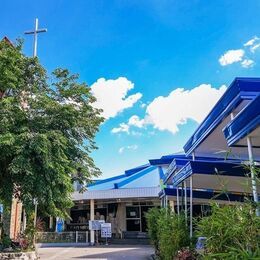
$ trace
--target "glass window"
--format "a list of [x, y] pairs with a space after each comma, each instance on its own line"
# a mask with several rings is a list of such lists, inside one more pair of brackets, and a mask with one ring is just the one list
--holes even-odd
[[136, 219], [137, 220], [132, 219], [128, 219], [127, 222], [127, 231], [140, 231], [140, 220]]
[[134, 206], [130, 207], [126, 207], [126, 218], [140, 218], [140, 213], [139, 206]]

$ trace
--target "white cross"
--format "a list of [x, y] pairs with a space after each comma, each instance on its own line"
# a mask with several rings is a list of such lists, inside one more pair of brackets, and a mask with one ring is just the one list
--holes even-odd
[[37, 55], [37, 35], [38, 33], [47, 32], [47, 29], [46, 28], [40, 29], [38, 27], [38, 18], [36, 18], [35, 21], [35, 29], [32, 31], [26, 31], [25, 34], [34, 34], [34, 38], [33, 53], [33, 57], [36, 57]]

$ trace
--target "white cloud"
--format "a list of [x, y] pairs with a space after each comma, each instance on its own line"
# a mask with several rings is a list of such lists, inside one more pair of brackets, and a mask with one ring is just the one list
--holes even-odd
[[[118, 126], [120, 127], [113, 128], [111, 131], [111, 133], [117, 133], [124, 132], [128, 134], [131, 132], [129, 132], [130, 126], [134, 126], [138, 128], [142, 128], [145, 124], [145, 120], [144, 119], [140, 119], [137, 115], [132, 115], [134, 116], [130, 117], [127, 123], [122, 123]], [[137, 132], [133, 131], [132, 130], [131, 134], [136, 135], [138, 135]]]
[[[178, 88], [174, 90], [166, 97], [160, 96], [154, 99], [147, 107], [145, 117], [142, 119], [135, 115], [130, 118], [127, 123], [121, 123], [119, 127], [112, 129], [113, 133], [123, 132], [132, 133], [131, 127], [135, 127], [142, 128], [151, 125], [156, 129], [163, 131], [167, 130], [173, 134], [179, 131], [179, 125], [185, 124], [190, 119], [200, 123], [206, 116], [225, 91], [227, 86], [223, 85], [218, 89], [213, 87], [209, 84], [202, 84], [197, 87], [190, 90], [185, 90], [182, 88]], [[128, 129], [124, 131], [123, 129]]]
[[138, 146], [136, 145], [128, 145], [130, 146], [125, 146], [120, 148], [118, 151], [121, 155], [125, 150], [137, 150], [138, 148]]
[[126, 123], [122, 123], [118, 126], [120, 127], [114, 128], [110, 131], [113, 133], [116, 133], [125, 132], [129, 134], [129, 125], [126, 124]]
[[247, 68], [254, 66], [254, 61], [250, 59], [246, 59], [241, 62], [242, 67]]
[[175, 133], [179, 130], [178, 126], [186, 123], [188, 119], [193, 120], [200, 124], [202, 121], [210, 111], [215, 104], [225, 91], [227, 86], [222, 86], [218, 89], [213, 87], [209, 84], [202, 84], [197, 87], [193, 89], [189, 90], [185, 90], [182, 88], [178, 88], [174, 90], [166, 97], [160, 96], [154, 99], [148, 106], [146, 112], [146, 122], [153, 125], [155, 129], [163, 130], [167, 130], [173, 133]]
[[147, 105], [145, 103], [141, 103], [140, 107], [143, 108], [145, 108]]
[[139, 92], [129, 96], [127, 96], [128, 92], [134, 88], [134, 84], [125, 77], [119, 77], [118, 79], [112, 80], [107, 80], [103, 78], [98, 79], [91, 87], [91, 91], [97, 100], [93, 105], [95, 108], [103, 109], [103, 116], [107, 119], [114, 117], [119, 113], [123, 111], [124, 109], [132, 107], [143, 95]]
[[260, 43], [258, 43], [256, 44], [252, 46], [251, 46], [250, 50], [253, 54], [260, 46]]
[[130, 126], [134, 126], [140, 128], [142, 128], [143, 127], [145, 123], [144, 119], [140, 119], [137, 115], [133, 115], [133, 116], [129, 118], [128, 125]]
[[242, 61], [243, 55], [244, 57], [245, 51], [242, 49], [238, 49], [236, 50], [229, 50], [223, 55], [219, 58], [219, 62], [222, 66], [226, 66], [237, 62]]
[[243, 45], [246, 47], [254, 45], [255, 42], [259, 40], [260, 39], [256, 36], [255, 36]]
[[253, 54], [260, 46], [260, 38], [256, 36], [255, 36], [243, 45], [246, 47], [250, 47], [250, 50]]
[[256, 36], [253, 37], [253, 38], [249, 40], [244, 44], [243, 43], [244, 48], [242, 49], [233, 50], [229, 50], [223, 55], [219, 58], [219, 62], [222, 66], [226, 66], [235, 63], [239, 62], [242, 67], [245, 68], [249, 68], [254, 66], [255, 64], [254, 59], [253, 61], [252, 56], [259, 47], [260, 49], [260, 38]]

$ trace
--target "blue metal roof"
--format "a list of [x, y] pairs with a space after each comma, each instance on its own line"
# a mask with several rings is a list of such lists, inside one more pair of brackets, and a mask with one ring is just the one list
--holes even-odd
[[[160, 182], [161, 179], [164, 179], [165, 175], [160, 163], [158, 164], [152, 164], [154, 165], [148, 164], [142, 165], [125, 171], [125, 173], [120, 175], [105, 179], [96, 181], [88, 185], [87, 188], [89, 190], [100, 190], [115, 189], [126, 188], [149, 187], [159, 187], [161, 183]], [[167, 159], [172, 158], [172, 156], [167, 156], [166, 155]], [[184, 155], [181, 156], [185, 157]]]
[[[153, 180], [152, 183], [148, 181], [149, 182], [147, 183], [143, 183], [143, 181], [139, 182], [139, 187], [146, 187], [147, 185], [148, 184], [148, 186], [159, 186], [160, 182], [159, 181], [159, 174], [160, 176], [159, 168], [155, 166], [151, 166], [149, 167], [144, 169], [136, 173], [121, 181], [114, 184], [114, 188], [117, 189], [125, 186], [129, 184], [130, 183], [142, 178], [144, 176], [150, 173], [155, 170], [157, 170], [158, 175], [157, 178], [157, 183], [154, 184]], [[156, 176], [152, 176], [155, 178], [156, 180]], [[150, 180], [151, 182], [151, 179]]]
[[107, 183], [119, 180], [120, 179], [124, 178], [127, 176], [124, 174], [120, 175], [119, 175], [111, 177], [106, 179], [93, 181], [93, 182], [87, 185], [89, 187], [98, 185]]
[[215, 175], [219, 175], [243, 177], [247, 175], [248, 173], [248, 169], [246, 169], [243, 165], [235, 163], [207, 161], [189, 161], [184, 167], [179, 170], [173, 178], [173, 185], [176, 186], [178, 185], [193, 174], [199, 173], [197, 174]]
[[129, 176], [133, 174], [140, 171], [141, 170], [142, 170], [150, 166], [150, 164], [144, 164], [146, 165], [142, 165], [131, 169], [125, 171], [125, 173], [128, 177]]
[[246, 136], [258, 127], [260, 126], [260, 95], [259, 95], [245, 108], [223, 129], [224, 135], [226, 139], [229, 146], [235, 146], [238, 141]]
[[190, 155], [194, 150], [222, 121], [227, 115], [231, 113], [233, 109], [237, 107], [241, 102], [243, 100], [250, 100], [255, 98], [259, 94], [260, 90], [260, 78], [235, 78], [234, 80], [226, 91], [211, 111], [184, 146], [184, 150], [187, 155]]
[[167, 155], [160, 157], [162, 158], [156, 159], [150, 159], [149, 162], [151, 165], [157, 165], [170, 164], [173, 160], [174, 159], [181, 158], [179, 159], [184, 158], [186, 158], [186, 155], [184, 154], [170, 154], [172, 155]]

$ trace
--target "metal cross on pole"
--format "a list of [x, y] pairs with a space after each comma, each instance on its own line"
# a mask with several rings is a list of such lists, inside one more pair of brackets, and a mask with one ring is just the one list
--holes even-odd
[[47, 31], [47, 29], [46, 28], [40, 29], [38, 27], [38, 18], [36, 18], [35, 21], [35, 29], [32, 31], [26, 31], [25, 34], [34, 34], [34, 38], [33, 53], [33, 57], [36, 57], [37, 55], [37, 37], [38, 33], [48, 32]]

